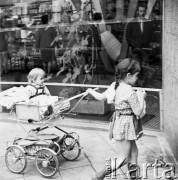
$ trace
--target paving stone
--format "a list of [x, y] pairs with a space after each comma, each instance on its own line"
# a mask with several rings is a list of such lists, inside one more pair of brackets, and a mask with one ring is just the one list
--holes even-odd
[[0, 148], [0, 157], [3, 157], [5, 154], [5, 150], [6, 152], [5, 148]]
[[[44, 177], [40, 175], [37, 176], [37, 175], [25, 176], [24, 180], [46, 180], [47, 178]], [[62, 179], [58, 173], [58, 174], [52, 177], [50, 177], [51, 180], [55, 179], [55, 180], [57, 179], [57, 180], [62, 180]], [[49, 179], [49, 178], [48, 179]]]
[[90, 163], [84, 154], [84, 152], [81, 152], [81, 154], [78, 159], [77, 159], [73, 161], [69, 161], [65, 160], [62, 156], [59, 158], [59, 162], [60, 170], [75, 168], [77, 167], [90, 166]]
[[94, 173], [94, 171], [91, 166], [84, 166], [82, 167], [74, 168], [67, 170], [61, 170], [60, 173], [62, 177], [62, 180], [72, 180], [70, 179], [75, 180], [91, 180], [91, 178]]
[[16, 174], [10, 171], [5, 164], [5, 160], [4, 157], [0, 157], [0, 180], [5, 180], [14, 179], [12, 178], [20, 180], [23, 179], [23, 173], [21, 174]]

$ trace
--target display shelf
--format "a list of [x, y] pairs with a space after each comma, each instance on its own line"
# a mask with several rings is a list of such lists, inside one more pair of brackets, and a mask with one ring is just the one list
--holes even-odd
[[33, 69], [35, 67], [42, 67], [42, 57], [39, 55], [27, 55], [18, 54], [14, 55], [11, 55], [13, 56], [9, 59], [8, 64], [8, 69], [9, 71], [18, 70], [22, 71], [25, 70], [25, 71], [31, 69]]
[[36, 2], [32, 2], [33, 4], [36, 3], [45, 3], [49, 2], [52, 3], [52, 0], [37, 0]]

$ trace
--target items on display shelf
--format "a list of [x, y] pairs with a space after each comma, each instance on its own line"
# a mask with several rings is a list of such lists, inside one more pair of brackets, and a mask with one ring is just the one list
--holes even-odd
[[29, 14], [35, 14], [39, 13], [39, 4], [37, 3], [31, 3], [29, 10]]
[[39, 13], [48, 13], [52, 12], [52, 6], [50, 2], [50, 4], [48, 3], [42, 3], [44, 4], [40, 4], [39, 9]]
[[24, 64], [26, 64], [25, 60], [27, 59], [20, 57], [12, 57], [10, 61], [9, 60], [10, 64], [9, 62], [9, 68], [12, 68], [9, 70], [25, 70], [26, 69], [26, 65]]
[[53, 1], [52, 0], [52, 5], [53, 19], [54, 22], [61, 22], [61, 12], [60, 14], [61, 10], [61, 2], [57, 0]]
[[18, 3], [14, 3], [14, 6], [12, 8], [12, 14], [15, 15], [27, 15], [29, 12], [29, 5], [31, 4], [27, 3], [19, 2]]
[[69, 13], [72, 13], [73, 12], [73, 8], [71, 3], [70, 0], [65, 0], [64, 3], [64, 4], [61, 8], [62, 13], [64, 11], [65, 11]]
[[61, 22], [66, 23], [70, 23], [71, 21], [70, 15], [65, 11], [62, 13], [61, 20]]
[[91, 0], [82, 0], [81, 11], [81, 18], [85, 21], [87, 21], [92, 20], [93, 16], [93, 11], [95, 11], [93, 4], [93, 1]]
[[73, 9], [70, 1], [69, 0], [65, 0], [64, 3], [63, 7], [62, 5], [61, 8], [61, 22], [66, 23], [71, 23], [71, 16], [73, 13]]

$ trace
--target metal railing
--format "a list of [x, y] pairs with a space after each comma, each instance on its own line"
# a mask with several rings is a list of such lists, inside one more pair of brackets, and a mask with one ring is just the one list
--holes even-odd
[[[160, 122], [159, 123], [159, 129], [162, 131], [164, 127], [163, 120], [163, 115], [162, 117], [163, 112], [162, 95], [162, 89], [146, 88], [142, 88], [144, 90], [148, 93], [148, 98], [150, 96], [150, 97], [152, 96], [152, 100], [153, 99], [155, 98], [154, 103], [150, 101], [149, 101], [148, 105], [151, 106], [149, 105], [153, 106], [153, 104], [157, 103], [157, 108], [160, 108], [156, 110], [160, 112], [155, 113], [160, 117], [158, 117]], [[107, 89], [108, 87], [108, 85], [99, 85], [83, 84], [76, 84], [60, 83], [45, 83], [45, 85], [49, 86], [66, 87], [75, 87], [92, 88], [98, 88]], [[0, 82], [0, 88], [3, 85], [27, 85], [30, 83], [26, 82]], [[155, 95], [149, 95], [151, 93], [155, 93], [159, 94], [155, 96]], [[154, 107], [150, 107], [150, 112], [152, 111], [151, 108], [155, 110]], [[135, 90], [141, 89], [140, 88], [134, 87]]]

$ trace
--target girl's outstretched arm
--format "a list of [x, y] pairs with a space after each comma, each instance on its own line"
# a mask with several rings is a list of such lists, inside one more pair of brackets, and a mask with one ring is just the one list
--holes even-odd
[[85, 91], [90, 94], [96, 99], [100, 101], [107, 99], [106, 98], [106, 97], [103, 93], [99, 93], [90, 88]]

